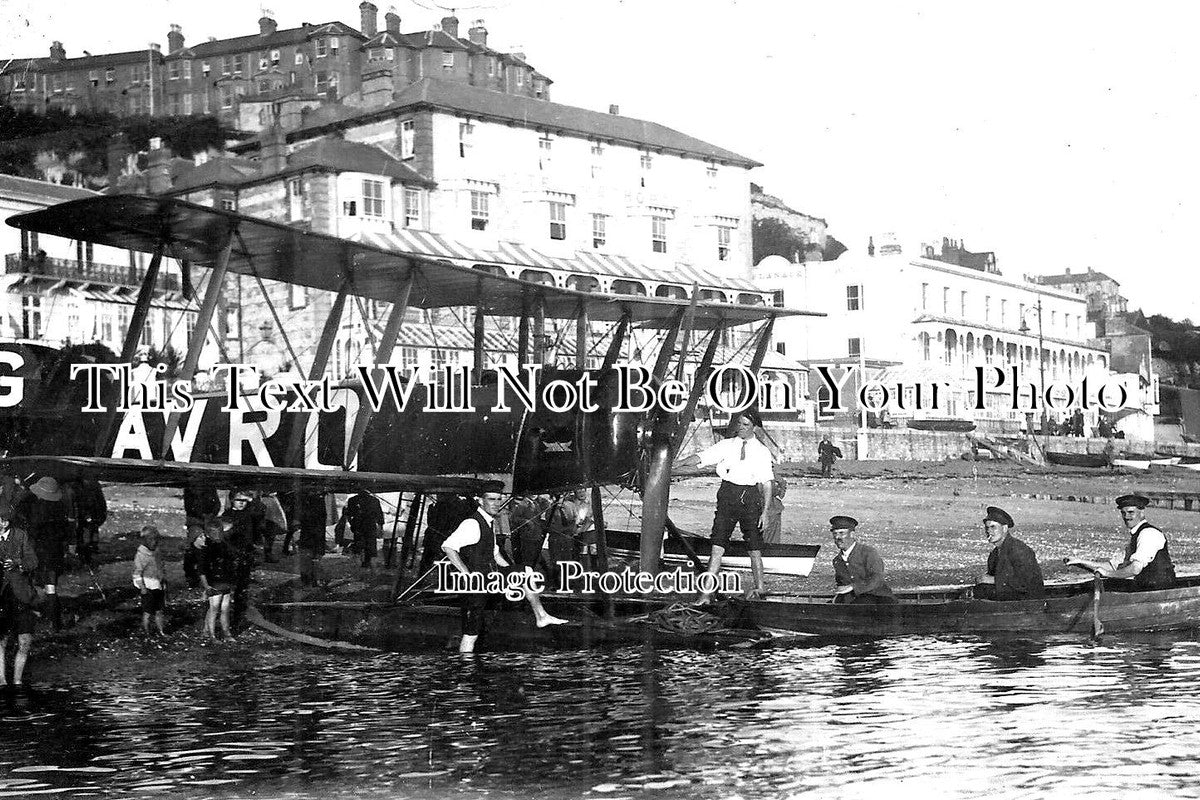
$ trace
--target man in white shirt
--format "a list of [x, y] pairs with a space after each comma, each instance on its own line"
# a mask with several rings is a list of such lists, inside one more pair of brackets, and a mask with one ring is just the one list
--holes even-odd
[[[717, 506], [712, 531], [712, 549], [708, 571], [713, 577], [719, 573], [721, 561], [735, 526], [740, 528], [750, 554], [754, 585], [747, 595], [751, 599], [762, 596], [764, 588], [762, 557], [762, 529], [765, 524], [765, 500], [771, 498], [774, 478], [770, 451], [755, 437], [756, 419], [750, 412], [744, 412], [735, 417], [736, 435], [678, 462], [677, 466], [715, 466], [717, 475], [723, 479], [717, 495]], [[703, 593], [699, 603], [707, 603], [712, 597]]]
[[1066, 563], [1091, 570], [1105, 578], [1125, 579], [1131, 581], [1133, 591], [1140, 591], [1168, 589], [1175, 587], [1176, 577], [1165, 534], [1147, 520], [1144, 511], [1151, 501], [1146, 496], [1131, 494], [1118, 497], [1116, 503], [1123, 522], [1131, 535], [1123, 555], [1119, 554], [1106, 562], [1095, 562], [1078, 559], [1069, 559]]
[[[441, 545], [448, 561], [462, 574], [479, 573], [486, 575], [510, 568], [501, 551], [496, 535], [497, 529], [496, 518], [503, 504], [503, 484], [491, 481], [479, 497], [479, 508], [453, 531]], [[469, 593], [464, 596], [462, 614], [462, 634], [459, 653], [472, 653], [483, 626], [483, 615], [491, 594], [483, 593]], [[534, 612], [536, 623], [539, 628], [567, 622], [546, 612], [537, 593], [526, 588], [525, 597]]]

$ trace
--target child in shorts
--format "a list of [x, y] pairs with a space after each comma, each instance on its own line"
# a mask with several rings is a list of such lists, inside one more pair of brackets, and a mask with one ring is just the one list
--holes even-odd
[[159, 545], [161, 538], [156, 526], [146, 525], [141, 530], [141, 543], [134, 557], [132, 578], [135, 586], [141, 591], [142, 627], [147, 636], [151, 635], [150, 623], [153, 618], [158, 635], [165, 635], [164, 624], [165, 592], [166, 587], [165, 576]]

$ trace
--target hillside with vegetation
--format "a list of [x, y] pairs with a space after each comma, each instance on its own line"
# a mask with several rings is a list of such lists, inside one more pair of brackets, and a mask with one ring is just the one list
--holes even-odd
[[54, 108], [40, 114], [0, 106], [0, 173], [101, 190], [107, 185], [107, 150], [110, 139], [116, 134], [125, 134], [133, 152], [148, 150], [150, 138], [159, 137], [178, 155], [186, 158], [211, 149], [222, 150], [229, 133], [214, 116], [168, 117], [120, 117], [107, 113], [69, 113]]

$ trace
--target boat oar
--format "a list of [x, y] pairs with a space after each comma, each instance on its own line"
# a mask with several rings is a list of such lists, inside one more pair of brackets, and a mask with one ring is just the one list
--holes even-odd
[[1103, 591], [1103, 578], [1099, 572], [1095, 572], [1093, 580], [1093, 640], [1099, 640], [1104, 630], [1100, 612], [1101, 595]]

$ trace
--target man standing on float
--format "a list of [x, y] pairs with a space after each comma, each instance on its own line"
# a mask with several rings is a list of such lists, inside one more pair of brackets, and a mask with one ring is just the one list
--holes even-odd
[[[762, 556], [762, 530], [765, 524], [766, 500], [772, 497], [774, 479], [771, 455], [767, 447], [756, 439], [757, 415], [749, 410], [734, 417], [736, 435], [676, 463], [678, 467], [698, 466], [715, 466], [717, 475], [723, 479], [717, 494], [717, 506], [712, 529], [712, 548], [708, 572], [715, 579], [719, 573], [721, 561], [735, 526], [739, 526], [750, 554], [754, 584], [747, 597], [754, 600], [764, 594], [764, 580]], [[699, 601], [703, 605], [711, 600], [710, 593], [703, 593]]]

